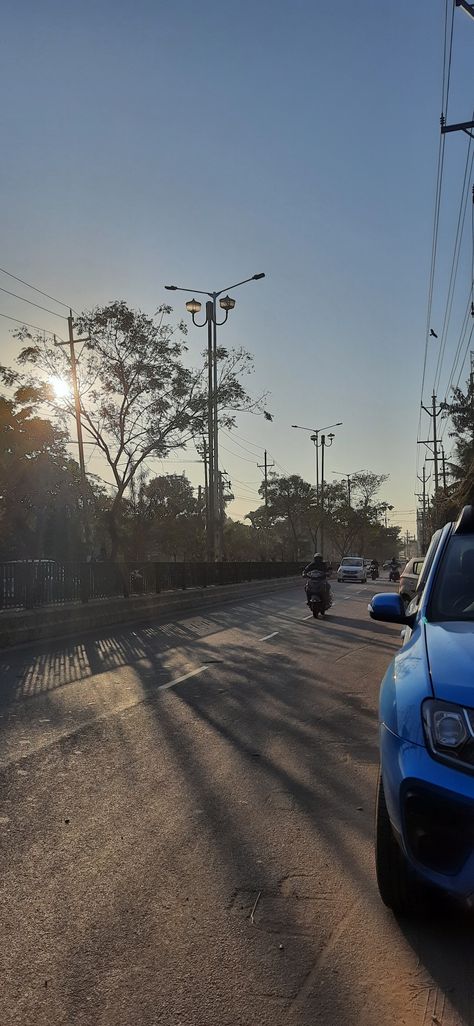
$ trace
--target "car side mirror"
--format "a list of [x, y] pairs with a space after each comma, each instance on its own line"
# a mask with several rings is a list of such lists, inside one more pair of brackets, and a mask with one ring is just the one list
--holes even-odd
[[376, 594], [372, 599], [368, 607], [369, 614], [372, 619], [384, 622], [399, 624], [412, 627], [415, 620], [415, 614], [407, 614], [404, 602], [399, 594], [390, 593]]

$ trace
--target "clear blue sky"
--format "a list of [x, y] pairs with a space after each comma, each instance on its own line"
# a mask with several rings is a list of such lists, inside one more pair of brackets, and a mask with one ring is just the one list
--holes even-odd
[[[327, 470], [370, 469], [391, 474], [383, 495], [404, 513], [396, 518], [404, 528], [413, 526], [415, 449], [425, 326], [441, 92], [444, 0], [314, 2], [310, 0], [173, 1], [85, 0], [75, 6], [54, 0], [5, 0], [2, 21], [1, 68], [3, 107], [1, 181], [3, 201], [1, 265], [82, 309], [120, 296], [150, 313], [168, 297], [162, 286], [169, 281], [215, 289], [264, 269], [268, 278], [236, 292], [237, 306], [221, 336], [222, 344], [247, 346], [255, 355], [254, 391], [270, 390], [274, 424], [242, 416], [237, 433], [254, 444], [248, 452], [222, 439], [237, 455], [222, 454], [239, 498], [231, 511], [238, 517], [256, 505], [252, 448], [266, 445], [284, 469], [312, 478], [314, 458], [310, 441], [289, 427], [293, 421], [318, 426], [342, 419]], [[448, 137], [440, 236], [440, 258], [433, 312], [434, 328], [442, 320], [467, 142], [465, 135]], [[467, 120], [473, 107], [474, 21], [456, 11], [449, 120]], [[446, 362], [449, 371], [468, 288], [470, 239], [465, 234]], [[0, 310], [57, 330], [61, 322], [1, 295]], [[0, 336], [7, 359], [14, 353], [8, 321], [1, 321]], [[204, 339], [191, 331], [190, 346], [200, 353]], [[434, 349], [428, 366], [427, 395], [434, 375]], [[200, 468], [189, 465], [194, 483]]]

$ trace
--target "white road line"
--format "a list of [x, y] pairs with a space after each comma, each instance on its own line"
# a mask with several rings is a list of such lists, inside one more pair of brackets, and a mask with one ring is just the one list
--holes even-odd
[[309, 614], [309, 615], [304, 617], [303, 620], [305, 621], [313, 618], [313, 614]]
[[209, 667], [204, 665], [185, 674], [165, 684], [158, 687], [157, 690], [165, 690], [169, 689], [182, 682], [188, 679], [201, 673]]
[[276, 636], [279, 632], [277, 631], [259, 639], [257, 639], [261, 642], [268, 640]]

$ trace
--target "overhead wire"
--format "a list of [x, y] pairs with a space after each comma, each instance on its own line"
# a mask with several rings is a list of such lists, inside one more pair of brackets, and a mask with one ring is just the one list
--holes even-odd
[[28, 299], [0, 286], [0, 291], [19, 300], [39, 309], [52, 315], [60, 318], [63, 320], [65, 319], [64, 315], [43, 306], [35, 302]]
[[460, 257], [462, 240], [464, 231], [469, 193], [469, 185], [474, 163], [474, 150], [471, 155], [472, 136], [469, 141], [464, 172], [457, 223], [454, 248], [446, 304], [433, 388], [434, 394], [438, 392], [444, 358], [453, 303]]
[[[420, 461], [420, 452], [418, 443], [420, 438], [423, 410], [422, 406], [423, 402], [428, 356], [436, 265], [438, 244], [441, 198], [444, 168], [445, 142], [445, 134], [440, 132], [438, 151], [434, 212], [429, 280], [426, 324], [419, 412], [417, 435], [416, 476], [418, 476]], [[452, 59], [454, 24], [454, 3], [449, 0], [445, 0], [445, 11], [441, 113], [441, 125], [444, 125], [449, 105], [449, 97]], [[451, 5], [451, 25], [448, 29], [450, 7]]]
[[15, 275], [4, 268], [0, 268], [0, 272], [24, 285], [56, 303], [65, 307], [68, 309], [73, 309], [70, 304], [58, 299], [54, 297], [23, 279]]
[[34, 325], [23, 320], [4, 313], [0, 311], [0, 316], [6, 319], [8, 319], [21, 325], [36, 330], [60, 339], [60, 341], [64, 341], [58, 333], [37, 325]]

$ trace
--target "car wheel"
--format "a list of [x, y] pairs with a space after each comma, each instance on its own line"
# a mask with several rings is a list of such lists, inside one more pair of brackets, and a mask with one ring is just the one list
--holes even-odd
[[420, 884], [411, 870], [401, 849], [395, 838], [389, 816], [385, 800], [381, 773], [379, 772], [376, 803], [375, 838], [375, 857], [377, 882], [380, 895], [384, 904], [396, 913], [408, 914], [414, 912], [419, 907], [422, 889]]

